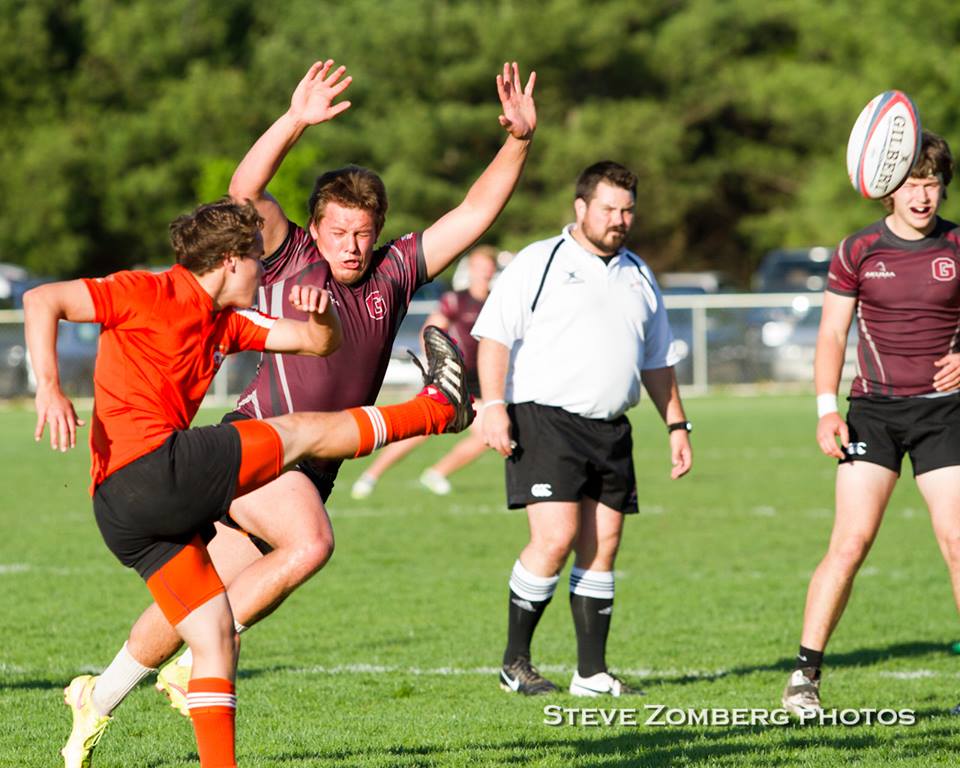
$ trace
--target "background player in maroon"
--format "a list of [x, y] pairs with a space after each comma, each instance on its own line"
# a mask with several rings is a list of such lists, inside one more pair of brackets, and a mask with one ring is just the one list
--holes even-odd
[[[940, 137], [924, 132], [920, 155], [906, 183], [883, 201], [890, 215], [842, 241], [832, 260], [818, 335], [814, 371], [818, 405], [817, 441], [823, 453], [838, 459], [835, 521], [827, 553], [814, 572], [808, 590], [800, 649], [781, 702], [797, 715], [820, 711], [820, 671], [824, 650], [850, 596], [855, 575], [869, 551], [900, 473], [903, 454], [909, 452], [917, 485], [929, 509], [933, 527], [950, 573], [956, 603], [960, 607], [960, 355], [957, 351], [960, 326], [960, 228], [936, 215], [952, 176], [950, 147]], [[848, 331], [855, 316], [859, 327], [858, 370], [852, 386], [846, 422], [838, 412], [837, 397]]]
[[[468, 387], [475, 400], [475, 410], [482, 412], [477, 366], [477, 342], [470, 332], [490, 291], [490, 285], [497, 270], [497, 250], [491, 246], [478, 246], [465, 257], [467, 264], [468, 285], [466, 289], [446, 292], [441, 298], [437, 310], [424, 321], [424, 327], [432, 325], [447, 330], [460, 346], [467, 370]], [[452, 491], [448, 476], [471, 463], [487, 450], [479, 430], [479, 421], [475, 421], [470, 431], [444, 456], [420, 475], [420, 483], [434, 494], [445, 495]], [[370, 495], [384, 472], [406, 456], [425, 440], [419, 437], [393, 444], [377, 452], [373, 461], [351, 488], [351, 497], [362, 500]]]
[[[328, 61], [314, 63], [293, 93], [290, 108], [254, 144], [236, 170], [229, 190], [234, 199], [250, 199], [264, 218], [264, 276], [259, 309], [281, 317], [298, 316], [285, 300], [289, 284], [314, 285], [328, 289], [343, 325], [343, 350], [304, 367], [302, 358], [268, 354], [238, 407], [239, 417], [268, 417], [297, 410], [328, 410], [373, 403], [382, 383], [394, 337], [415, 289], [436, 276], [483, 234], [506, 204], [522, 172], [536, 125], [533, 72], [524, 86], [515, 63], [496, 77], [506, 141], [459, 205], [420, 233], [411, 233], [375, 248], [387, 214], [386, 190], [377, 174], [353, 165], [324, 173], [317, 179], [310, 202], [310, 220], [306, 229], [293, 223], [265, 189], [284, 158], [307, 127], [332, 119], [349, 107], [349, 102], [334, 103], [351, 82], [344, 69]], [[239, 632], [270, 614], [291, 591], [322, 567], [333, 552], [333, 531], [323, 503], [332, 487], [340, 461], [303, 463], [274, 482], [234, 502], [230, 518], [252, 536], [219, 524], [209, 550], [229, 594]], [[131, 688], [176, 651], [181, 642], [156, 605], [150, 606], [135, 625], [126, 644], [100, 678], [96, 687], [105, 707], [115, 708]], [[191, 664], [190, 653], [161, 669], [157, 684], [186, 715], [183, 691]]]

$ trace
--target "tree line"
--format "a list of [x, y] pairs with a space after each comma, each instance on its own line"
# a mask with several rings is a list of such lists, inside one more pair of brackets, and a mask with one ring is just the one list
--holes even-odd
[[589, 4], [580, 0], [352, 0], [349, 4], [300, 0], [271, 4], [237, 0], [0, 0], [0, 261], [15, 262], [43, 275], [101, 274], [139, 264], [168, 264], [167, 223], [197, 203], [224, 195], [232, 170], [253, 141], [286, 107], [293, 88], [313, 60], [332, 57], [352, 74], [351, 109], [335, 121], [308, 130], [270, 187], [293, 219], [304, 222], [310, 185], [317, 172], [353, 161], [381, 173], [391, 196], [385, 237], [421, 227], [458, 202], [501, 143], [494, 78], [504, 60], [519, 60], [523, 75], [536, 68], [539, 129], [521, 186], [486, 241], [511, 249], [554, 233], [572, 217], [572, 189], [578, 170], [597, 159], [616, 159], [639, 173], [638, 214], [630, 245], [659, 269], [720, 269], [743, 284], [766, 249], [783, 246], [829, 245], [882, 214], [879, 205], [856, 197], [845, 175], [845, 139], [860, 109], [878, 92], [899, 87], [917, 102], [924, 125], [956, 144], [959, 139], [960, 4], [939, 0], [914, 5], [875, 0], [853, 5], [810, 0], [619, 0]]

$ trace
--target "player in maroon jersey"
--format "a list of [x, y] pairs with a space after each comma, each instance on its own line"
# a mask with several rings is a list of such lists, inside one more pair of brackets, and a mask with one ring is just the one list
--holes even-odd
[[[476, 362], [478, 342], [471, 336], [470, 332], [490, 291], [490, 286], [497, 269], [497, 250], [491, 246], [478, 246], [467, 255], [468, 285], [466, 289], [445, 292], [440, 300], [438, 309], [424, 321], [424, 326], [434, 325], [448, 331], [459, 345], [464, 357], [468, 386], [478, 412], [482, 412]], [[479, 431], [479, 419], [466, 435], [444, 456], [420, 475], [420, 484], [437, 495], [445, 495], [452, 491], [448, 476], [471, 463], [487, 450]], [[351, 497], [362, 500], [371, 494], [383, 473], [425, 441], [418, 437], [390, 445], [377, 452], [375, 459], [352, 486]]]
[[[952, 156], [944, 139], [924, 131], [920, 155], [906, 183], [883, 201], [889, 215], [841, 242], [831, 263], [817, 342], [814, 373], [818, 411], [817, 441], [824, 454], [841, 460], [837, 469], [835, 522], [827, 553], [813, 574], [808, 591], [799, 654], [781, 701], [785, 707], [798, 716], [820, 712], [820, 671], [824, 650], [849, 598], [854, 578], [868, 553], [901, 470], [903, 455], [909, 453], [917, 485], [928, 507], [935, 532], [950, 573], [955, 598], [960, 609], [960, 371], [957, 336], [960, 331], [960, 228], [936, 215], [952, 176]], [[858, 329], [858, 371], [851, 388], [846, 422], [837, 411], [837, 396], [848, 331], [855, 316]]]
[[[259, 309], [279, 317], [301, 317], [285, 298], [291, 285], [315, 285], [327, 289], [342, 321], [343, 347], [336, 353], [304, 367], [294, 355], [267, 355], [229, 420], [270, 417], [299, 410], [331, 410], [373, 404], [382, 383], [395, 335], [414, 291], [440, 273], [488, 229], [508, 201], [521, 175], [536, 126], [535, 74], [522, 84], [517, 64], [506, 65], [496, 79], [502, 113], [498, 121], [508, 134], [503, 145], [458, 206], [421, 232], [410, 233], [376, 248], [388, 207], [382, 179], [368, 169], [350, 166], [320, 174], [309, 201], [310, 221], [305, 229], [292, 223], [266, 188], [283, 160], [307, 127], [333, 119], [351, 105], [337, 100], [351, 83], [343, 68], [328, 60], [314, 63], [294, 91], [289, 109], [255, 142], [234, 173], [229, 192], [236, 200], [251, 200], [263, 218], [264, 273]], [[271, 613], [291, 592], [325, 564], [333, 550], [333, 532], [324, 504], [332, 488], [340, 462], [302, 462], [297, 469], [232, 503], [227, 526], [220, 523], [208, 549], [227, 590], [239, 632]], [[111, 712], [131, 689], [173, 654], [181, 643], [155, 604], [150, 606], [135, 624], [126, 643], [96, 683], [100, 703]], [[160, 671], [157, 685], [185, 715], [184, 690], [191, 664], [189, 652]]]

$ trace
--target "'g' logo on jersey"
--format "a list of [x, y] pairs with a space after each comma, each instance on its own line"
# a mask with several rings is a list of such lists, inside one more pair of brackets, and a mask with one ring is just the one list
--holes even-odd
[[366, 296], [365, 301], [370, 317], [375, 320], [381, 320], [386, 314], [386, 301], [379, 291], [374, 291]]
[[934, 278], [939, 281], [951, 281], [955, 279], [956, 275], [956, 264], [953, 259], [946, 257], [941, 257], [933, 260], [932, 265], [932, 273]]

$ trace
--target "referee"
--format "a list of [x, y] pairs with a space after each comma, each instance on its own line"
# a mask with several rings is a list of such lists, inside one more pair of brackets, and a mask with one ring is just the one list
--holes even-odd
[[522, 250], [499, 277], [472, 331], [479, 340], [478, 366], [483, 403], [481, 430], [486, 443], [505, 457], [508, 507], [526, 507], [531, 538], [514, 565], [509, 583], [508, 638], [499, 680], [505, 690], [531, 695], [556, 691], [558, 686], [540, 675], [531, 662], [530, 646], [535, 627], [552, 597], [569, 552], [576, 552], [569, 583], [571, 608], [578, 644], [578, 668], [568, 688], [575, 696], [621, 695], [633, 692], [607, 669], [605, 652], [614, 596], [614, 565], [625, 514], [638, 512], [630, 423], [623, 413], [639, 401], [642, 384], [668, 426], [673, 479], [683, 476], [691, 469], [690, 425], [684, 413], [672, 365], [680, 359], [671, 348], [672, 337], [659, 288], [647, 264], [623, 245], [635, 217], [637, 176], [624, 167], [608, 160], [588, 167], [578, 178], [574, 203], [576, 220], [556, 237], [531, 244]]

